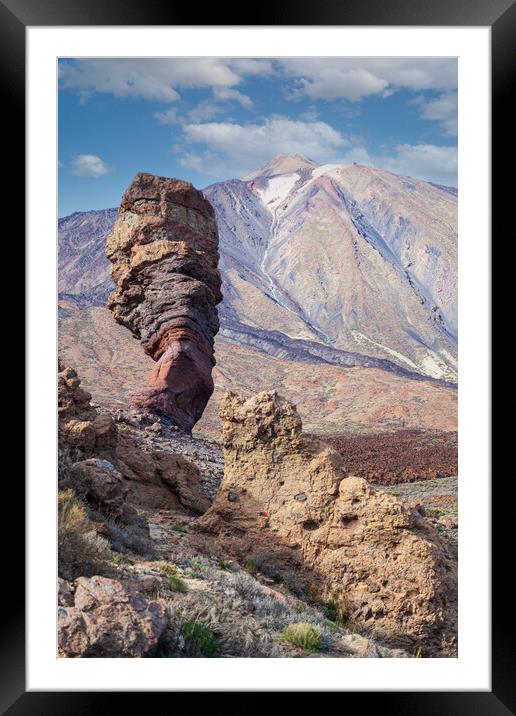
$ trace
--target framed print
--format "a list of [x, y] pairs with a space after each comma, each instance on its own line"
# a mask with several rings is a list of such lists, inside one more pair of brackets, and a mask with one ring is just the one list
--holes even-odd
[[12, 611], [2, 635], [3, 707], [8, 714], [102, 709], [110, 691], [344, 691], [382, 700], [395, 713], [512, 713], [511, 657], [503, 593], [491, 599], [491, 548], [504, 543], [499, 522], [491, 522], [490, 431], [490, 307], [491, 217], [507, 211], [507, 185], [491, 187], [491, 123], [494, 164], [510, 131], [504, 101], [511, 76], [514, 10], [509, 2], [483, 7], [429, 4], [408, 8], [369, 3], [351, 7], [288, 8], [239, 24], [206, 15], [201, 26], [175, 7], [21, 3], [2, 1], [3, 71], [13, 146], [22, 144], [23, 110], [26, 114], [28, 394], [26, 615]]

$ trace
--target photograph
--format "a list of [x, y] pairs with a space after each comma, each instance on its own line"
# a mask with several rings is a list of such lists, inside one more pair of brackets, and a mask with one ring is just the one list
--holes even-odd
[[56, 659], [458, 659], [458, 632], [459, 496], [458, 422], [459, 391], [458, 251], [459, 239], [458, 127], [459, 63], [458, 56], [347, 56], [344, 43], [342, 56], [60, 56], [57, 61], [57, 356], [57, 511]]

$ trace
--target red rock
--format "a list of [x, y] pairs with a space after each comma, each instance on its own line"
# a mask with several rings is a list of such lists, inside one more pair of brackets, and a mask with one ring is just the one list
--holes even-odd
[[182, 429], [189, 432], [201, 416], [214, 388], [211, 370], [215, 364], [213, 342], [219, 327], [216, 305], [221, 301], [221, 281], [218, 269], [218, 233], [211, 204], [188, 182], [139, 173], [124, 195], [116, 222], [106, 244], [107, 255], [112, 263], [112, 276], [117, 288], [110, 296], [108, 305], [117, 322], [129, 328], [135, 337], [139, 338], [145, 350], [157, 363], [148, 380], [148, 387], [132, 398], [133, 406], [161, 414], [171, 419]]

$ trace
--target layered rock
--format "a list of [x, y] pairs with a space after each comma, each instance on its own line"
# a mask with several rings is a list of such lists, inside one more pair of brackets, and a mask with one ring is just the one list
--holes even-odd
[[456, 582], [455, 565], [435, 530], [419, 513], [397, 498], [377, 490], [362, 479], [348, 475], [338, 453], [313, 437], [301, 434], [301, 421], [293, 405], [272, 391], [247, 399], [229, 392], [221, 406], [222, 437], [225, 456], [224, 478], [214, 503], [198, 524], [201, 531], [210, 533], [223, 549], [241, 559], [256, 557], [271, 563], [274, 571], [297, 580], [301, 587], [315, 596], [339, 602], [352, 621], [375, 632], [394, 645], [410, 649], [421, 648], [426, 655], [455, 653], [453, 645], [456, 613]]
[[58, 630], [58, 652], [60, 656], [86, 658], [111, 657], [137, 657], [152, 656], [156, 651], [159, 641], [167, 626], [167, 614], [165, 606], [160, 602], [148, 598], [141, 586], [135, 582], [121, 583], [115, 580], [99, 576], [89, 578], [81, 577], [70, 583], [60, 580], [59, 591]]
[[189, 183], [142, 173], [137, 175], [123, 197], [114, 227], [106, 242], [106, 253], [112, 264], [112, 276], [117, 288], [109, 297], [108, 305], [117, 321], [128, 328], [141, 342], [144, 349], [156, 362], [146, 389], [134, 397], [133, 405], [166, 415], [185, 431], [190, 431], [200, 417], [213, 391], [212, 369], [215, 364], [213, 342], [219, 327], [216, 305], [221, 301], [221, 281], [218, 269], [218, 232], [211, 204]]

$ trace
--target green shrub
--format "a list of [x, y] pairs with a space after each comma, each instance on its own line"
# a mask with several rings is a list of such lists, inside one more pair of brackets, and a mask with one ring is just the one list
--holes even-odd
[[204, 657], [212, 658], [217, 656], [219, 649], [219, 644], [211, 631], [201, 623], [194, 620], [188, 620], [183, 623], [182, 628], [182, 634], [190, 650], [194, 652], [200, 652]]
[[187, 585], [182, 578], [178, 573], [175, 565], [165, 562], [161, 562], [159, 565], [160, 569], [168, 576], [168, 581], [169, 587], [171, 591], [176, 592], [184, 593], [188, 591]]
[[206, 574], [208, 570], [208, 566], [201, 557], [194, 557], [190, 559], [190, 564], [192, 568], [197, 574], [197, 576], [202, 576]]
[[169, 529], [174, 532], [181, 533], [186, 533], [187, 529], [181, 525], [176, 523], [175, 523], [171, 525]]
[[339, 603], [333, 600], [323, 601], [319, 602], [324, 614], [325, 618], [330, 621], [341, 625], [345, 624], [348, 620], [348, 616], [346, 612]]
[[323, 641], [321, 633], [315, 626], [307, 623], [289, 624], [283, 631], [282, 636], [284, 640], [306, 651], [311, 652], [319, 650], [322, 648]]
[[248, 560], [247, 560], [245, 564], [245, 569], [253, 574], [254, 574], [258, 571], [258, 567], [256, 559], [252, 558]]
[[170, 590], [174, 592], [185, 593], [188, 591], [187, 585], [181, 577], [177, 574], [169, 574], [168, 578], [169, 586]]

